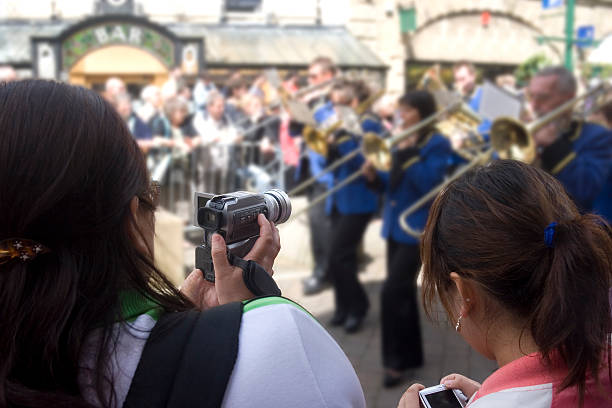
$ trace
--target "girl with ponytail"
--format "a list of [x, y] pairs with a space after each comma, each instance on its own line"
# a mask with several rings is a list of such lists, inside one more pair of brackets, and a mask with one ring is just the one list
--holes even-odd
[[[500, 368], [480, 384], [458, 374], [450, 374], [440, 381], [449, 388], [459, 388], [469, 399], [468, 408], [612, 407], [612, 379], [610, 335], [612, 331], [609, 295], [612, 281], [612, 243], [610, 227], [602, 219], [590, 214], [581, 215], [558, 181], [543, 171], [520, 162], [503, 160], [471, 171], [452, 183], [438, 195], [431, 209], [422, 242], [421, 255], [423, 263], [423, 298], [426, 311], [430, 317], [436, 300], [440, 301], [460, 335], [476, 350], [487, 357], [496, 360]], [[418, 391], [424, 386], [414, 383], [402, 397], [399, 407], [419, 407]]]

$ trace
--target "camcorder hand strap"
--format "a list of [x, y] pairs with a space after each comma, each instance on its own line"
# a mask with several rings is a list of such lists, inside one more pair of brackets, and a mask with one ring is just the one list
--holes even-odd
[[239, 334], [244, 305], [238, 301], [210, 309], [204, 312], [192, 311], [164, 314], [154, 327], [145, 346], [123, 407], [128, 408], [148, 407], [153, 408], [164, 407], [177, 408], [181, 407], [216, 408], [221, 406], [227, 385], [237, 358]]
[[251, 260], [247, 261], [231, 253], [228, 253], [228, 259], [231, 264], [240, 268], [243, 270], [243, 280], [248, 289], [256, 296], [281, 296], [282, 294], [280, 289], [274, 280], [265, 270], [262, 266]]

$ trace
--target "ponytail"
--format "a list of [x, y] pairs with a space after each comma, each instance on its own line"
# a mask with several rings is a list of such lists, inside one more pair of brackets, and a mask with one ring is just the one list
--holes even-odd
[[608, 373], [612, 377], [610, 370], [610, 346], [607, 340], [612, 329], [611, 325], [609, 292], [611, 284], [612, 264], [612, 246], [609, 227], [599, 218], [593, 215], [583, 215], [572, 221], [559, 222], [555, 227], [553, 248], [547, 248], [548, 253], [539, 267], [548, 269], [540, 297], [533, 312], [531, 320], [531, 333], [542, 354], [544, 362], [550, 365], [557, 354], [567, 366], [568, 371], [560, 386], [560, 390], [576, 385], [578, 388], [581, 405], [583, 401], [587, 377], [591, 375], [597, 382], [599, 378], [598, 373], [603, 362], [607, 359]]

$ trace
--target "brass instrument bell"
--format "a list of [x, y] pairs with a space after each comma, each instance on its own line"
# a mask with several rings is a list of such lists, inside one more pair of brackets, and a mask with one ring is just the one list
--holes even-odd
[[319, 154], [326, 157], [328, 152], [328, 139], [331, 134], [340, 128], [342, 121], [337, 121], [330, 126], [324, 130], [320, 130], [313, 126], [309, 125], [305, 125], [303, 129], [302, 134], [304, 141], [310, 149]]
[[362, 150], [365, 157], [379, 170], [383, 170], [388, 171], [391, 167], [391, 151], [387, 140], [382, 138], [374, 132], [369, 132], [363, 135]]
[[524, 125], [517, 120], [509, 117], [504, 117], [494, 121], [491, 127], [490, 134], [492, 147], [497, 153], [501, 159], [512, 159], [521, 161], [527, 163], [531, 163], [535, 160], [536, 152], [535, 146], [533, 140], [532, 133], [529, 129], [530, 127]]

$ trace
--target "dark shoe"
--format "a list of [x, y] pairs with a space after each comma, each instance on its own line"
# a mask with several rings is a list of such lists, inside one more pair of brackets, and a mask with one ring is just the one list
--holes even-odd
[[349, 315], [348, 316], [344, 324], [344, 328], [347, 333], [355, 333], [360, 330], [361, 327], [365, 316]]
[[318, 277], [314, 276], [311, 276], [303, 280], [303, 294], [306, 296], [313, 295], [319, 293], [330, 286], [329, 281], [323, 278]]
[[333, 326], [340, 326], [344, 324], [347, 319], [347, 314], [343, 312], [340, 312], [336, 311], [330, 321], [330, 325]]
[[386, 388], [391, 388], [396, 386], [402, 383], [405, 379], [403, 373], [399, 371], [386, 369], [384, 375], [383, 382], [383, 386]]

